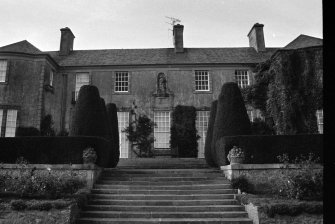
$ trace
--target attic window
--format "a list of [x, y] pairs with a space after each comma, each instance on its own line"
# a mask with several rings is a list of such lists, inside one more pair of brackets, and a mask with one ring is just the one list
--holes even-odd
[[6, 82], [7, 68], [7, 60], [0, 60], [0, 83], [4, 83]]
[[195, 90], [198, 91], [209, 91], [209, 75], [208, 71], [195, 71]]
[[129, 86], [129, 73], [127, 72], [116, 72], [115, 75], [115, 92], [128, 92]]

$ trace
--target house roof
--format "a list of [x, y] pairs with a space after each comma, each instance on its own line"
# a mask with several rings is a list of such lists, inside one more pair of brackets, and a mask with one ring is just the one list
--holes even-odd
[[323, 41], [322, 39], [310, 36], [301, 34], [295, 39], [283, 48], [284, 49], [296, 49], [308, 47], [317, 46], [321, 46], [323, 45]]
[[1, 51], [12, 52], [16, 52], [32, 54], [39, 54], [44, 53], [41, 51], [33, 45], [26, 40], [24, 40], [19, 42], [18, 42], [8, 45], [1, 47], [0, 48], [0, 53]]
[[254, 48], [250, 47], [222, 48], [184, 48], [184, 53], [175, 53], [173, 48], [141, 49], [113, 49], [91, 50], [75, 50], [66, 56], [60, 56], [58, 51], [42, 52], [26, 40], [5, 46], [0, 47], [0, 51], [25, 53], [34, 54], [48, 54], [61, 66], [87, 66], [128, 65], [160, 65], [183, 64], [183, 65], [192, 64], [250, 64], [259, 63], [265, 61], [279, 48], [266, 48], [266, 52], [256, 52]]
[[241, 63], [258, 63], [264, 61], [270, 57], [278, 48], [267, 48], [266, 52], [257, 53], [253, 48], [248, 47], [240, 48], [184, 48], [184, 53], [175, 53], [173, 48], [143, 49], [120, 49], [98, 50], [77, 50], [73, 51], [67, 56], [59, 56], [57, 51], [49, 52], [44, 52], [49, 54], [58, 62], [60, 66], [84, 66], [107, 65], [153, 65], [176, 64], [205, 64], [226, 63], [230, 64]]

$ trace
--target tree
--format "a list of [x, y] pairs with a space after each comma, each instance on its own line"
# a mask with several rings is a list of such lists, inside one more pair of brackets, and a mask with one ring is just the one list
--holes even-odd
[[139, 149], [139, 152], [134, 151], [135, 154], [139, 157], [152, 157], [153, 153], [151, 149], [152, 147], [152, 143], [154, 142], [154, 138], [152, 134], [154, 127], [154, 122], [152, 122], [150, 118], [149, 118], [145, 115], [140, 115], [137, 120], [134, 121], [130, 123], [128, 127], [123, 130], [123, 132], [125, 132], [128, 139], [134, 145]]
[[226, 82], [222, 87], [221, 92], [218, 99], [217, 108], [213, 129], [212, 146], [212, 153], [215, 149], [215, 152], [212, 158], [215, 158], [215, 162], [216, 166], [221, 166], [226, 164], [226, 154], [222, 145], [220, 138], [225, 136], [246, 135], [251, 134], [251, 129], [250, 122], [240, 90], [238, 86], [235, 82]]

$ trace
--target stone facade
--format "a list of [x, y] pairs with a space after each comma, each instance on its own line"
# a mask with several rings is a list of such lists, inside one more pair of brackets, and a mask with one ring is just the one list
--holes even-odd
[[[74, 110], [77, 89], [84, 83], [97, 86], [106, 103], [115, 103], [120, 113], [119, 124], [124, 127], [134, 118], [132, 112], [135, 107], [138, 114], [145, 114], [154, 120], [156, 112], [172, 112], [174, 107], [178, 105], [192, 105], [199, 111], [208, 111], [212, 101], [217, 98], [224, 83], [235, 81], [237, 72], [242, 70], [249, 85], [253, 83], [253, 70], [257, 64], [268, 59], [279, 48], [265, 48], [262, 24], [255, 24], [248, 35], [251, 47], [235, 48], [186, 48], [183, 39], [184, 26], [178, 24], [174, 26], [174, 48], [154, 49], [121, 49], [99, 50], [74, 50], [73, 45], [75, 36], [68, 27], [61, 29], [61, 42], [59, 51], [42, 52], [27, 41], [23, 41], [9, 45], [0, 48], [0, 67], [7, 64], [7, 68], [0, 71], [0, 136], [6, 136], [10, 124], [9, 120], [14, 119], [11, 124], [17, 127], [32, 127], [39, 128], [42, 118], [48, 114], [52, 115], [55, 132], [69, 131]], [[204, 113], [199, 121], [198, 130], [202, 138], [203, 144], [207, 128], [208, 115]], [[116, 79], [119, 72], [128, 74], [126, 84]], [[7, 116], [8, 111], [14, 111], [18, 112], [16, 119]], [[120, 136], [124, 149], [129, 151], [128, 143]], [[85, 82], [78, 78], [80, 74], [84, 74]], [[131, 153], [124, 152], [124, 157], [131, 157]], [[126, 88], [116, 86], [125, 84]]]

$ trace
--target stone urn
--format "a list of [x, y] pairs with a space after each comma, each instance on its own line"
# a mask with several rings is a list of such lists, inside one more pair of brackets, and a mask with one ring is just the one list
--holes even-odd
[[245, 156], [244, 151], [240, 148], [236, 147], [238, 146], [232, 146], [234, 147], [230, 150], [228, 156], [227, 154], [227, 158], [231, 165], [232, 164], [242, 164], [244, 161]]
[[231, 156], [230, 155], [230, 160], [228, 159], [231, 165], [232, 164], [243, 164], [244, 160], [244, 155], [243, 157]]

